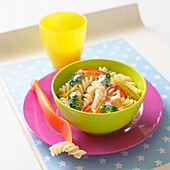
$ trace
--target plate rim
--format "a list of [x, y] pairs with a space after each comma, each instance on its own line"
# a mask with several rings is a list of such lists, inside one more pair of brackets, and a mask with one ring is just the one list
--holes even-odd
[[[87, 150], [87, 154], [90, 155], [96, 155], [109, 154], [119, 152], [124, 150], [129, 149], [137, 145], [147, 139], [150, 135], [154, 133], [159, 126], [160, 123], [163, 116], [163, 103], [159, 93], [155, 87], [147, 80], [145, 79], [148, 87], [148, 83], [152, 88], [153, 89], [154, 89], [158, 96], [157, 96], [160, 100], [161, 102], [160, 109], [162, 113], [161, 112], [160, 118], [155, 127], [152, 131], [148, 134], [144, 138], [137, 142], [132, 145], [131, 143], [131, 145], [126, 147], [121, 147], [123, 148], [118, 150], [112, 151], [114, 150], [110, 151], [97, 153], [88, 152]], [[41, 140], [45, 143], [49, 145], [50, 145], [52, 144], [48, 142], [47, 143], [45, 139], [41, 139], [43, 138], [38, 134], [31, 128], [29, 123], [25, 116], [26, 112], [25, 114], [25, 106], [28, 99], [27, 99], [29, 95], [30, 91], [32, 94], [32, 90], [30, 89], [27, 93], [24, 99], [23, 108], [23, 117], [25, 122], [27, 126], [30, 131], [31, 132]], [[46, 75], [39, 80], [41, 84], [42, 81], [50, 76], [52, 76], [52, 79], [58, 71], [59, 70], [56, 70]], [[64, 140], [61, 135], [56, 134], [60, 141], [64, 141]], [[123, 135], [125, 134], [121, 135], [121, 136], [125, 136]], [[74, 141], [74, 137], [73, 135], [73, 139]], [[56, 106], [55, 106], [56, 108], [58, 107]], [[50, 126], [52, 125], [47, 125]], [[52, 99], [53, 101], [53, 98]], [[144, 99], [145, 101], [145, 98]]]

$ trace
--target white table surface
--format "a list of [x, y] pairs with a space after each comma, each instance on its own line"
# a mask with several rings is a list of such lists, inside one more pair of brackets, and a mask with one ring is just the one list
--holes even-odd
[[[57, 0], [53, 1], [45, 0], [31, 0], [27, 1], [15, 0], [6, 0], [4, 1], [0, 0], [0, 33], [6, 32], [30, 26], [37, 25], [41, 17], [49, 13], [56, 11], [73, 11], [85, 14], [91, 12], [118, 6], [122, 4], [126, 4], [136, 2], [139, 4], [140, 13], [144, 24], [162, 39], [170, 45], [170, 22], [169, 18], [170, 14], [170, 1], [168, 0], [115, 0], [70, 0]], [[42, 169], [22, 129], [20, 124], [11, 107], [7, 97], [4, 92], [0, 85], [0, 132], [1, 136], [0, 143], [0, 169], [5, 170], [28, 170], [37, 170]]]

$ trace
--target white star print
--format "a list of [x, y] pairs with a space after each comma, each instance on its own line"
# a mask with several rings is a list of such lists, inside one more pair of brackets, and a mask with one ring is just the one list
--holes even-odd
[[135, 58], [136, 60], [140, 60], [142, 58], [140, 56], [136, 56]]
[[122, 164], [118, 162], [115, 164], [114, 164], [116, 168], [117, 169], [121, 169], [122, 168]]
[[140, 155], [136, 157], [138, 160], [139, 161], [144, 161], [144, 156]]
[[142, 145], [144, 149], [149, 149], [150, 147], [150, 145], [146, 143], [145, 143]]
[[170, 90], [170, 86], [166, 86], [165, 88], [166, 90]]
[[144, 68], [146, 69], [150, 69], [150, 66], [149, 65], [145, 65]]
[[123, 54], [122, 56], [123, 58], [127, 58], [128, 57], [127, 54]]
[[21, 103], [21, 100], [16, 100], [16, 103], [19, 104]]
[[121, 152], [122, 156], [128, 156], [128, 152], [127, 151], [123, 151]]
[[47, 62], [47, 66], [50, 67], [51, 67], [51, 62]]
[[170, 126], [164, 127], [168, 130], [166, 131], [170, 131]]
[[116, 54], [116, 53], [114, 51], [109, 54], [113, 56]]
[[90, 51], [93, 50], [89, 47], [90, 48], [86, 48], [87, 51]]
[[158, 149], [159, 153], [161, 154], [166, 153], [166, 150], [165, 149], [161, 147], [161, 148]]
[[28, 68], [30, 71], [35, 69], [35, 67], [33, 66], [31, 66]]
[[11, 75], [15, 75], [16, 73], [16, 71], [11, 71], [10, 73]]
[[131, 63], [131, 66], [136, 67], [136, 63]]
[[163, 142], [169, 142], [170, 140], [170, 138], [166, 136], [165, 135], [162, 139], [165, 141]]
[[58, 163], [60, 167], [65, 167], [66, 165], [66, 161], [65, 163], [63, 160], [59, 162]]
[[153, 134], [152, 134], [148, 137], [151, 138], [153, 137]]
[[5, 78], [5, 82], [9, 82], [11, 80], [9, 78]]
[[76, 167], [74, 167], [78, 170], [83, 170], [83, 167], [79, 165]]
[[154, 161], [156, 164], [156, 166], [158, 166], [162, 165], [162, 161], [157, 159], [158, 160]]
[[100, 164], [105, 164], [106, 163], [106, 159], [102, 158], [98, 159], [98, 160]]
[[146, 73], [142, 72], [141, 74], [145, 77], [146, 77]]
[[[35, 63], [38, 64], [42, 63], [42, 61], [40, 60], [36, 60]], [[22, 66], [23, 68], [23, 65]]]
[[13, 93], [15, 93], [16, 90], [12, 88], [9, 90]]
[[117, 50], [121, 47], [117, 46], [112, 47], [116, 50]]
[[83, 53], [82, 56], [82, 58], [85, 58], [86, 56], [87, 55]]
[[17, 81], [16, 83], [17, 85], [21, 85], [23, 83], [21, 81]]
[[154, 83], [151, 84], [155, 87], [156, 87], [156, 84]]
[[102, 47], [107, 47], [109, 45], [107, 44], [103, 44]]
[[41, 140], [37, 140], [36, 142], [35, 140], [36, 145], [41, 145], [42, 143], [42, 141]]
[[130, 48], [126, 48], [126, 49], [127, 52], [131, 52], [133, 50]]
[[84, 159], [88, 159], [88, 155], [84, 155], [83, 158]]
[[159, 81], [160, 77], [159, 75], [155, 75], [154, 77], [157, 81], [158, 79]]
[[140, 168], [136, 167], [131, 170], [140, 170]]
[[28, 73], [24, 73], [23, 75], [25, 78], [30, 76], [29, 75]]
[[47, 155], [44, 157], [44, 160], [45, 162], [50, 161], [51, 157]]
[[43, 68], [42, 73], [45, 73], [49, 71], [46, 69], [44, 69]]
[[168, 95], [164, 94], [160, 96], [164, 99], [168, 98], [167, 97], [167, 96]]
[[98, 50], [97, 52], [101, 54], [102, 52], [103, 54], [103, 50]]
[[2, 68], [1, 67], [0, 72], [5, 72], [5, 70], [6, 69]]
[[124, 41], [120, 40], [119, 39], [118, 44], [122, 44], [123, 42]]

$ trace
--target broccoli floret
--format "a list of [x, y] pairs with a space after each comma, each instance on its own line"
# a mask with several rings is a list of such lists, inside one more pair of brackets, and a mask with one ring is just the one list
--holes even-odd
[[110, 82], [111, 75], [107, 73], [105, 74], [100, 74], [97, 80], [97, 81], [102, 83], [105, 87], [108, 86], [108, 85]]
[[103, 113], [113, 112], [118, 111], [118, 108], [110, 103], [111, 102], [105, 102], [105, 104], [104, 102], [100, 108], [101, 109]]
[[68, 98], [68, 102], [71, 108], [78, 109], [76, 110], [81, 110], [81, 109], [83, 106], [82, 96], [80, 92], [76, 91], [71, 93], [70, 94]]
[[72, 87], [76, 84], [82, 80], [83, 75], [82, 74], [74, 73], [71, 78], [70, 78], [68, 82]]

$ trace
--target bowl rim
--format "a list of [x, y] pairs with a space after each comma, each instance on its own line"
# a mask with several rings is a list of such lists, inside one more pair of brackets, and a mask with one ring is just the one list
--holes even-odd
[[[135, 105], [141, 102], [143, 99], [146, 93], [147, 88], [146, 85], [146, 81], [142, 74], [137, 70], [135, 68], [128, 64], [117, 60], [101, 58], [92, 58], [94, 59], [89, 59], [81, 60], [71, 63], [60, 69], [55, 75], [52, 80], [51, 85], [51, 90], [53, 97], [54, 101], [56, 99], [61, 105], [71, 110], [71, 111], [75, 111], [79, 113], [80, 114], [90, 115], [93, 116], [93, 115], [102, 116], [117, 114], [130, 110]], [[108, 112], [103, 114], [99, 114], [90, 112], [85, 112], [78, 110], [75, 109], [68, 106], [61, 102], [59, 98], [57, 96], [54, 90], [54, 83], [57, 76], [57, 74], [66, 69], [69, 67], [70, 67], [75, 64], [86, 61], [91, 61], [93, 60], [101, 60], [101, 61], [105, 60], [115, 62], [121, 64], [130, 68], [136, 72], [140, 77], [143, 83], [144, 87], [144, 89], [142, 91], [142, 95], [141, 95], [139, 100], [134, 104], [128, 107], [121, 110], [120, 110], [113, 112]]]

